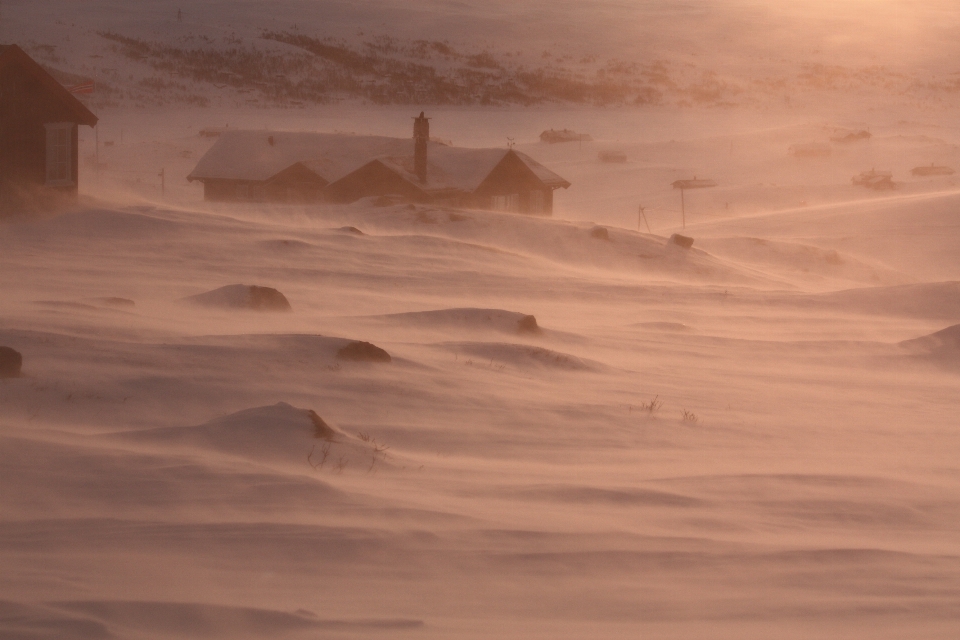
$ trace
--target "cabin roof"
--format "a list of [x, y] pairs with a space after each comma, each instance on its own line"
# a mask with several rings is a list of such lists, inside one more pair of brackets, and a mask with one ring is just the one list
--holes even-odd
[[437, 191], [456, 190], [467, 192], [474, 192], [505, 157], [512, 154], [528, 167], [545, 185], [552, 188], [569, 187], [570, 183], [523, 153], [511, 149], [495, 148], [465, 148], [449, 147], [437, 144], [428, 148], [427, 179], [426, 184], [421, 184], [414, 171], [412, 153], [399, 157], [383, 157], [375, 159], [410, 182], [427, 191]]
[[387, 154], [413, 153], [413, 141], [389, 137], [342, 134], [272, 131], [225, 130], [188, 176], [188, 180], [229, 179], [236, 180], [265, 181], [298, 162], [330, 183], [363, 165], [372, 158]]
[[434, 142], [428, 142], [428, 179], [426, 185], [421, 185], [414, 171], [414, 143], [413, 139], [343, 134], [234, 130], [225, 131], [188, 176], [188, 180], [222, 179], [263, 181], [298, 163], [332, 183], [375, 160], [406, 180], [428, 191], [451, 190], [474, 191], [507, 154], [514, 153], [547, 187], [567, 187], [571, 184], [525, 154], [509, 149], [476, 149], [452, 147]]
[[52, 75], [45, 70], [19, 47], [15, 45], [0, 45], [0, 75], [13, 66], [18, 66], [32, 76], [44, 87], [51, 97], [65, 106], [74, 116], [77, 123], [95, 127], [99, 119], [81, 102], [55, 79]]

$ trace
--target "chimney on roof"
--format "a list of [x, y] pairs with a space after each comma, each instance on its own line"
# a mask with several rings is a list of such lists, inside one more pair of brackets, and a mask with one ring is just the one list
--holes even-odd
[[415, 172], [421, 183], [426, 183], [427, 179], [427, 144], [429, 140], [429, 118], [425, 118], [424, 111], [414, 120], [414, 138], [415, 142], [414, 161], [414, 166]]

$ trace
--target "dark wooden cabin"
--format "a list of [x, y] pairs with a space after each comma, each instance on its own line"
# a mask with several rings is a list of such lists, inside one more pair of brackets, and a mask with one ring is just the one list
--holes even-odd
[[487, 209], [546, 215], [552, 214], [554, 189], [570, 187], [570, 183], [523, 153], [512, 149], [473, 149], [452, 147], [429, 139], [429, 119], [422, 114], [415, 120], [414, 139], [315, 133], [226, 130], [186, 178], [204, 183], [204, 199], [214, 201], [304, 202], [320, 201], [351, 202], [370, 196], [397, 196], [408, 201], [429, 202], [467, 208]]
[[359, 167], [371, 158], [399, 152], [407, 141], [384, 137], [300, 132], [229, 130], [222, 132], [217, 141], [198, 163], [186, 179], [203, 183], [205, 200], [212, 201], [294, 202], [314, 202], [324, 199], [324, 188], [332, 181]]
[[570, 183], [526, 155], [513, 149], [476, 149], [458, 148], [432, 142], [429, 138], [429, 119], [422, 113], [414, 120], [413, 153], [375, 159], [328, 185], [325, 190], [327, 197], [335, 201], [349, 202], [364, 197], [386, 195], [399, 195], [413, 201], [430, 202], [468, 208], [496, 210], [542, 215], [552, 215], [554, 189], [570, 187]]
[[75, 196], [78, 189], [78, 125], [96, 126], [98, 118], [17, 45], [0, 45], [0, 211], [11, 211], [24, 207], [44, 206], [62, 196]]

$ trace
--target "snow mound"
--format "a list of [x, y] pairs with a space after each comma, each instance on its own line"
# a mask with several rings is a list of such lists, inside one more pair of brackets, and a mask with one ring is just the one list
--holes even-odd
[[215, 307], [235, 309], [250, 309], [260, 311], [292, 311], [291, 307], [286, 297], [276, 289], [268, 287], [253, 285], [235, 284], [226, 286], [204, 293], [191, 296], [184, 299], [197, 304]]
[[126, 210], [96, 209], [69, 212], [53, 217], [36, 226], [56, 235], [118, 239], [124, 238], [154, 240], [159, 236], [166, 236], [180, 232], [182, 228], [177, 222], [163, 218], [150, 215], [151, 207], [140, 211], [131, 208]]
[[508, 366], [518, 369], [549, 369], [565, 371], [590, 371], [601, 367], [599, 363], [590, 362], [573, 355], [535, 346], [521, 344], [507, 343], [463, 342], [448, 344], [462, 357], [467, 357], [466, 363], [493, 367]]
[[[390, 619], [374, 618], [357, 620], [322, 618], [308, 610], [286, 611], [271, 609], [186, 602], [92, 600], [50, 603], [63, 617], [73, 613], [83, 617], [75, 621], [69, 618], [63, 622], [78, 628], [81, 623], [98, 632], [102, 628], [119, 627], [138, 636], [144, 632], [153, 637], [157, 634], [167, 637], [275, 637], [297, 632], [321, 632], [376, 631], [410, 629], [422, 626], [422, 621], [415, 619]], [[114, 637], [108, 633], [101, 635], [91, 635], [86, 637]]]
[[751, 237], [708, 238], [700, 244], [714, 255], [753, 267], [803, 279], [842, 280], [867, 284], [886, 285], [905, 284], [905, 277], [897, 272], [881, 266], [869, 264], [833, 249], [826, 249], [802, 243]]
[[317, 470], [332, 469], [338, 465], [340, 470], [349, 469], [370, 470], [388, 465], [386, 448], [366, 433], [353, 437], [331, 426], [312, 410], [296, 408], [289, 404], [281, 402], [274, 405], [248, 409], [213, 420], [198, 426], [160, 428], [112, 434], [108, 437], [131, 443], [177, 449], [188, 449], [217, 452], [257, 462], [303, 465], [308, 464]]
[[428, 327], [448, 327], [472, 330], [491, 330], [512, 334], [538, 334], [542, 331], [533, 315], [497, 309], [469, 308], [452, 308], [427, 311], [392, 314], [378, 317], [391, 322]]
[[387, 351], [368, 342], [362, 341], [355, 341], [350, 343], [338, 350], [336, 358], [340, 360], [368, 362], [391, 362], [392, 358]]
[[290, 452], [308, 449], [317, 440], [335, 440], [342, 435], [323, 421], [314, 411], [296, 408], [282, 401], [275, 405], [247, 409], [197, 426], [187, 427], [171, 427], [113, 434], [125, 440], [174, 446], [216, 450], [246, 457], [255, 458], [265, 457], [279, 459], [287, 458]]
[[901, 346], [905, 347], [915, 352], [928, 354], [952, 360], [960, 364], [960, 324], [956, 324], [929, 335], [901, 342]]
[[281, 252], [300, 251], [314, 248], [314, 245], [300, 240], [292, 239], [280, 239], [263, 240], [257, 243], [259, 247], [269, 250]]
[[960, 318], [960, 281], [912, 284], [886, 287], [875, 287], [846, 290], [817, 296], [819, 300], [828, 302], [844, 311], [871, 314], [953, 320]]

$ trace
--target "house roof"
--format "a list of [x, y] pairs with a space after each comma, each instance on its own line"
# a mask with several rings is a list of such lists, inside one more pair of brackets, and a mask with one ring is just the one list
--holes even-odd
[[78, 123], [93, 127], [97, 124], [98, 118], [81, 102], [19, 47], [15, 45], [0, 45], [0, 75], [13, 66], [18, 66], [36, 79], [49, 93], [54, 99], [58, 101], [72, 113]]
[[458, 190], [468, 192], [475, 191], [499, 163], [511, 153], [524, 164], [547, 186], [552, 188], [569, 187], [570, 183], [525, 154], [511, 149], [495, 148], [478, 149], [450, 147], [432, 143], [428, 149], [427, 183], [421, 184], [414, 171], [412, 148], [410, 153], [399, 157], [383, 157], [375, 159], [405, 179], [415, 184], [426, 191]]
[[525, 154], [511, 149], [477, 149], [452, 147], [434, 142], [428, 142], [428, 179], [425, 185], [420, 184], [414, 170], [414, 139], [344, 134], [232, 130], [224, 132], [187, 177], [190, 181], [219, 179], [265, 181], [298, 163], [329, 182], [334, 182], [375, 160], [425, 191], [459, 190], [473, 192], [508, 154], [515, 154], [547, 187], [570, 187], [568, 182]]
[[298, 162], [326, 180], [332, 182], [378, 156], [408, 154], [412, 156], [413, 140], [386, 137], [304, 132], [225, 130], [188, 176], [188, 180], [230, 179], [235, 180], [265, 181]]

